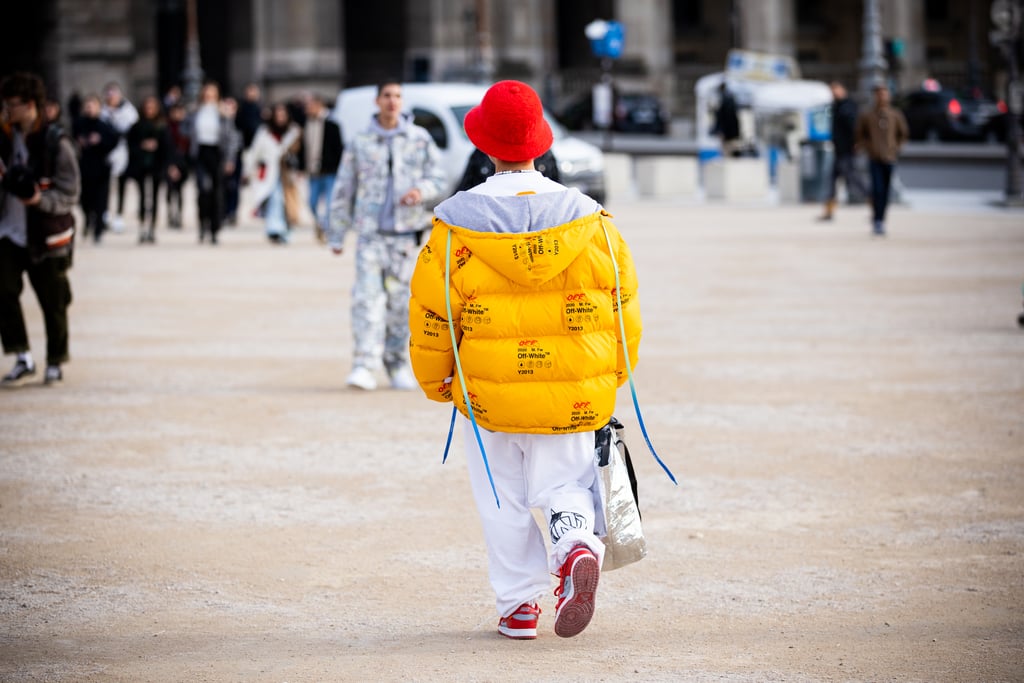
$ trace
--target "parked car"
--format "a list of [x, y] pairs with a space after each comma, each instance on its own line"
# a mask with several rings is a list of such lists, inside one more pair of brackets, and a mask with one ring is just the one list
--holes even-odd
[[926, 81], [923, 87], [906, 95], [903, 99], [901, 108], [907, 120], [911, 139], [934, 141], [938, 140], [985, 141], [993, 142], [1004, 138], [1006, 125], [1005, 104], [984, 96], [980, 91], [960, 92], [941, 88], [933, 81]]
[[[413, 115], [414, 122], [429, 132], [442, 153], [442, 162], [448, 181], [446, 196], [450, 195], [461, 178], [474, 147], [466, 135], [463, 126], [463, 119], [469, 110], [480, 103], [488, 87], [484, 85], [457, 83], [410, 83], [402, 85], [403, 103], [407, 111]], [[569, 135], [549, 112], [544, 113], [552, 129], [554, 140], [551, 150], [558, 165], [561, 184], [576, 188], [600, 202], [605, 201], [604, 156], [598, 147]], [[376, 111], [376, 85], [343, 89], [338, 96], [332, 116], [341, 126], [346, 143], [368, 127], [371, 117]]]
[[[670, 120], [669, 113], [655, 94], [641, 92], [616, 93], [612, 122], [612, 130], [619, 132], [631, 132], [663, 135], [667, 133]], [[594, 128], [593, 119], [592, 93], [588, 91], [572, 99], [561, 111], [559, 119], [569, 130], [586, 130]]]

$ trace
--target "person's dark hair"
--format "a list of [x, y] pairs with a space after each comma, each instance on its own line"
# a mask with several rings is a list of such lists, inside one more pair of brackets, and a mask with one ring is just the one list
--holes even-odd
[[16, 72], [5, 78], [0, 83], [0, 98], [5, 99], [16, 97], [26, 102], [35, 102], [39, 115], [43, 116], [46, 97], [46, 90], [41, 78], [33, 73], [23, 72]]
[[[271, 108], [271, 116], [267, 123], [268, 127], [273, 133], [279, 137], [285, 134], [293, 120], [291, 112], [286, 103], [278, 102]], [[286, 118], [283, 124], [279, 124], [276, 120], [276, 114], [278, 110], [284, 111]]]
[[396, 85], [401, 86], [402, 82], [399, 78], [387, 78], [382, 80], [378, 81], [377, 86], [377, 94], [378, 98], [383, 92], [384, 88], [390, 85]]

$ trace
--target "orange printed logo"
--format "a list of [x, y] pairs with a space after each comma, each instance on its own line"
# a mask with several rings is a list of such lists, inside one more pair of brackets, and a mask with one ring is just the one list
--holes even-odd
[[592, 402], [589, 401], [580, 401], [582, 402], [577, 402], [573, 404], [573, 409], [579, 410], [589, 408]]
[[586, 299], [586, 293], [575, 293], [567, 295], [566, 300], [570, 302], [578, 301]]
[[470, 251], [468, 247], [463, 246], [456, 250], [454, 253], [455, 256], [458, 257], [464, 256], [470, 254]]
[[524, 339], [519, 341], [519, 346], [522, 347], [529, 346], [533, 346], [537, 344], [539, 340], [533, 339]]

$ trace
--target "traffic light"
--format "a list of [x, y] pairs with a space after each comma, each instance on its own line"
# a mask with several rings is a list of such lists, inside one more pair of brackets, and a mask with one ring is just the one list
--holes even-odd
[[884, 44], [885, 57], [888, 63], [889, 67], [891, 73], [896, 74], [900, 71], [904, 54], [904, 41], [900, 38], [893, 38], [889, 39], [885, 39]]

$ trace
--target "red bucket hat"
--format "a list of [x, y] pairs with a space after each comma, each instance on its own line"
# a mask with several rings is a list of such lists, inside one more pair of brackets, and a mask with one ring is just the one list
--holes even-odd
[[551, 147], [553, 140], [551, 128], [543, 116], [543, 109], [539, 96], [528, 84], [512, 80], [504, 80], [496, 83], [488, 89], [479, 105], [470, 110], [465, 116], [464, 127], [471, 142], [484, 153], [503, 161], [516, 162], [531, 160], [539, 157]]

